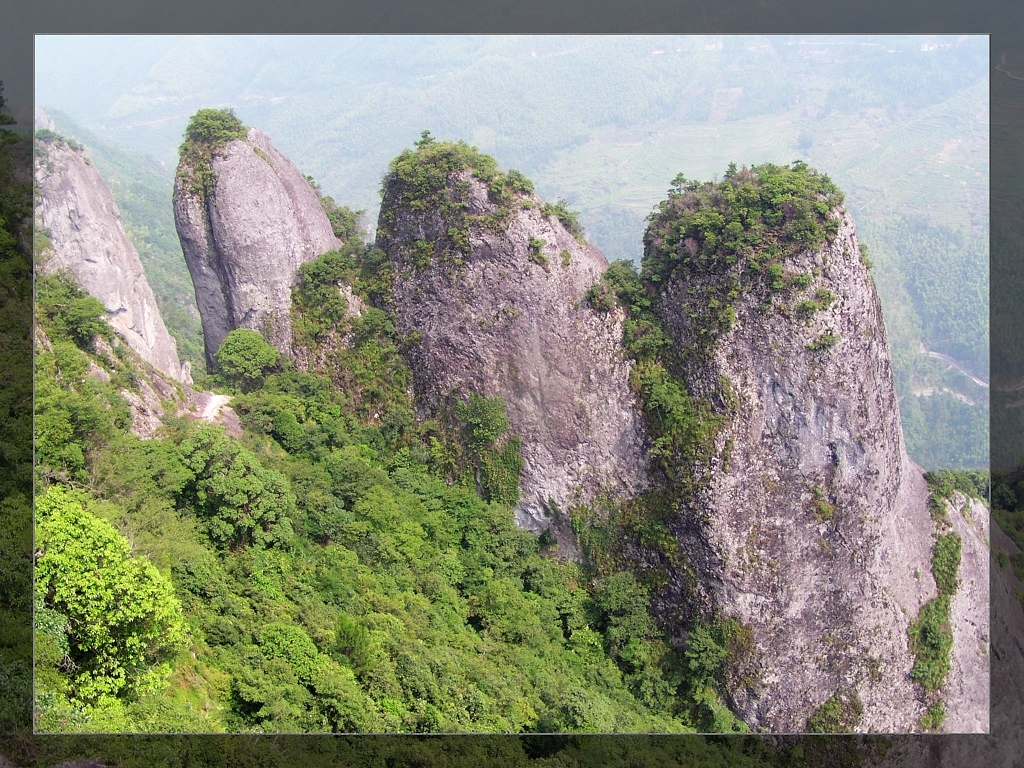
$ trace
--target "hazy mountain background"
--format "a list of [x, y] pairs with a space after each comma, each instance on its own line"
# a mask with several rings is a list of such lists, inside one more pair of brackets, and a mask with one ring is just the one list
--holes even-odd
[[872, 261], [888, 327], [909, 452], [924, 468], [988, 466], [988, 280], [989, 82], [987, 38], [978, 36], [582, 37], [357, 36], [353, 37], [103, 37], [38, 36], [36, 40], [36, 104], [48, 110], [60, 131], [85, 143], [112, 189], [171, 328], [192, 365], [201, 366], [201, 333], [188, 275], [173, 227], [170, 199], [178, 145], [188, 118], [198, 107], [231, 106], [245, 123], [259, 128], [340, 203], [364, 211], [371, 230], [379, 207], [379, 182], [390, 160], [428, 128], [438, 139], [463, 139], [531, 178], [543, 198], [563, 197], [579, 212], [589, 238], [611, 259], [640, 259], [645, 218], [678, 173], [700, 181], [722, 175], [728, 165], [806, 160], [839, 183]]

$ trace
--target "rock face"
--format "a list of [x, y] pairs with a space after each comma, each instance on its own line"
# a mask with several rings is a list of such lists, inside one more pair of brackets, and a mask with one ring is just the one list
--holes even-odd
[[[630, 496], [646, 484], [645, 437], [628, 383], [629, 364], [621, 355], [622, 315], [599, 315], [580, 300], [608, 265], [600, 251], [575, 239], [555, 216], [542, 216], [540, 201], [530, 194], [519, 195], [505, 224], [497, 229], [473, 223], [468, 230], [468, 251], [458, 264], [435, 261], [417, 268], [410, 255], [416, 242], [432, 242], [444, 237], [452, 223], [436, 211], [422, 211], [397, 203], [397, 192], [386, 183], [377, 242], [397, 268], [392, 291], [401, 333], [421, 335], [406, 353], [414, 378], [417, 403], [424, 415], [437, 414], [449, 396], [466, 397], [470, 391], [489, 397], [502, 396], [513, 430], [522, 440], [523, 471], [516, 520], [520, 526], [537, 532], [552, 527], [563, 557], [576, 557], [574, 537], [566, 513], [573, 503], [589, 501], [598, 490]], [[449, 190], [463, 189], [464, 210], [473, 218], [493, 215], [497, 207], [482, 182], [465, 169], [449, 178]]]
[[209, 170], [213, 178], [210, 195], [195, 190], [189, 176], [194, 169], [179, 165], [174, 194], [175, 223], [195, 288], [204, 333], [207, 364], [214, 366], [213, 355], [229, 332], [240, 327], [258, 331], [282, 353], [291, 354], [290, 293], [299, 265], [339, 246], [314, 190], [292, 162], [272, 146], [266, 135], [251, 127], [245, 140], [233, 140], [214, 153]]
[[[921, 768], [973, 766], [1019, 766], [1024, 752], [1024, 730], [1020, 726], [1021, 712], [1024, 705], [1024, 585], [1015, 575], [1013, 565], [1007, 561], [1003, 566], [991, 562], [991, 715], [990, 732], [987, 736], [971, 735], [944, 736], [939, 739], [906, 738], [893, 740], [892, 747], [884, 757], [867, 764], [874, 768]], [[1021, 551], [993, 520], [991, 526], [991, 547], [1007, 556], [1011, 556]]]
[[989, 732], [990, 595], [989, 564], [991, 557], [989, 511], [983, 501], [968, 498], [957, 491], [947, 505], [947, 516], [953, 530], [961, 539], [962, 549], [958, 589], [951, 599], [950, 621], [954, 639], [950, 671], [941, 695], [947, 715], [942, 729], [949, 733], [985, 733]]
[[[930, 568], [933, 524], [928, 510], [928, 489], [921, 472], [906, 456], [879, 300], [866, 267], [862, 264], [852, 220], [838, 207], [839, 229], [833, 241], [816, 251], [804, 250], [786, 260], [784, 278], [813, 275], [805, 295], [832, 294], [831, 303], [808, 312], [796, 310], [793, 295], [768, 298], [751, 291], [735, 300], [736, 321], [705, 354], [687, 356], [682, 373], [690, 393], [722, 404], [728, 418], [715, 440], [714, 458], [703, 473], [692, 503], [707, 522], [701, 527], [678, 530], [704, 588], [725, 615], [742, 621], [753, 633], [748, 683], [732, 690], [732, 706], [752, 727], [775, 731], [804, 731], [812, 714], [833, 696], [863, 708], [854, 728], [860, 731], [893, 732], [914, 730], [925, 708], [909, 675], [914, 662], [906, 630], [923, 603], [938, 594]], [[727, 280], [731, 275], [693, 269], [666, 285], [661, 310], [666, 329], [679, 349], [694, 349], [699, 331], [692, 319], [691, 295], [705, 292], [708, 281]], [[962, 573], [961, 580], [980, 578], [978, 573]]]
[[118, 209], [104, 181], [81, 149], [58, 138], [38, 142], [35, 166], [38, 201], [36, 212], [39, 227], [50, 241], [40, 254], [43, 260], [39, 267], [44, 272], [70, 270], [84, 289], [103, 303], [107, 310], [109, 323], [141, 358], [163, 373], [179, 381], [190, 382], [189, 366], [179, 361], [176, 344], [166, 329], [137, 253], [125, 234]]

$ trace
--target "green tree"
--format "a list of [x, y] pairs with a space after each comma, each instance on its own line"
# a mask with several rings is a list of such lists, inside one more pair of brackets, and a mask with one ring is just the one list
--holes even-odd
[[234, 139], [246, 139], [247, 130], [241, 121], [230, 108], [224, 109], [217, 109], [208, 108], [198, 110], [190, 119], [185, 132], [185, 141], [219, 147]]
[[131, 545], [116, 529], [87, 510], [79, 498], [59, 486], [52, 486], [36, 500], [36, 546], [40, 553], [36, 562], [36, 602], [48, 624], [37, 624], [37, 631], [64, 634], [56, 643], [67, 652], [63, 666], [70, 669], [70, 697], [92, 702], [106, 696], [135, 695], [160, 689], [170, 671], [166, 661], [186, 637], [179, 603], [168, 580], [149, 561], [131, 555]]
[[181, 499], [207, 524], [210, 538], [219, 546], [233, 549], [251, 545], [270, 547], [283, 544], [290, 540], [292, 532], [290, 518], [295, 510], [295, 498], [285, 477], [278, 472], [263, 468], [256, 456], [225, 435], [221, 428], [211, 424], [203, 424], [181, 443], [183, 462], [195, 478], [184, 486]]
[[113, 339], [113, 330], [106, 320], [106, 310], [102, 303], [82, 290], [68, 272], [54, 275], [41, 275], [36, 278], [36, 309], [43, 327], [49, 334], [67, 336], [81, 349], [91, 352], [94, 337], [99, 336], [109, 341]]
[[262, 384], [268, 374], [278, 368], [281, 357], [277, 349], [266, 343], [260, 333], [247, 329], [235, 329], [228, 334], [215, 354], [222, 376], [246, 392]]

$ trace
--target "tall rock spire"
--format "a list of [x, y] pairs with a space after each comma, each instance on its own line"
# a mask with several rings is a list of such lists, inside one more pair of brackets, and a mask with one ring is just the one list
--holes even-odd
[[38, 227], [48, 241], [39, 256], [42, 260], [39, 268], [45, 272], [70, 270], [85, 290], [103, 303], [108, 313], [108, 321], [132, 349], [159, 371], [177, 380], [190, 383], [189, 365], [179, 362], [176, 343], [166, 328], [137, 253], [125, 234], [118, 209], [107, 186], [83, 150], [77, 145], [48, 132], [37, 141], [35, 167], [38, 201], [36, 212]]
[[191, 119], [177, 172], [174, 193], [175, 223], [195, 289], [204, 332], [207, 364], [215, 366], [214, 354], [227, 334], [238, 327], [257, 330], [282, 353], [291, 354], [291, 291], [299, 265], [339, 246], [314, 190], [292, 162], [275, 148], [266, 135], [254, 128], [246, 129], [229, 111], [202, 110]]

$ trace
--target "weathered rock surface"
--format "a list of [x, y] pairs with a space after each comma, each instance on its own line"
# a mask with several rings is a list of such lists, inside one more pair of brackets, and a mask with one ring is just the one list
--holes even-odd
[[[449, 223], [436, 212], [397, 207], [386, 189], [381, 219], [392, 209], [395, 221], [390, 236], [378, 229], [378, 243], [398, 269], [392, 290], [401, 333], [422, 335], [405, 353], [413, 373], [417, 404], [425, 414], [436, 414], [450, 395], [466, 397], [471, 390], [487, 397], [503, 396], [513, 431], [522, 438], [521, 494], [515, 517], [520, 526], [537, 532], [552, 527], [563, 557], [576, 557], [575, 541], [565, 513], [573, 503], [589, 501], [600, 490], [629, 495], [646, 485], [645, 436], [628, 383], [629, 362], [621, 355], [622, 315], [600, 315], [580, 301], [608, 264], [597, 248], [578, 242], [554, 216], [542, 216], [538, 199], [528, 195], [529, 208], [515, 207], [500, 233], [473, 224], [469, 231], [469, 250], [461, 267], [436, 261], [419, 271], [404, 254], [403, 243], [435, 240], [448, 231]], [[468, 212], [476, 216], [490, 214], [495, 208], [484, 185], [464, 171], [449, 180], [451, 186], [469, 180]], [[545, 241], [531, 261], [530, 238]]]
[[[990, 732], [986, 735], [952, 735], [934, 739], [906, 738], [894, 740], [892, 747], [882, 759], [869, 763], [874, 768], [1004, 768], [1019, 768], [1024, 754], [1024, 729], [1020, 728], [1021, 714], [1024, 709], [1024, 586], [1014, 573], [1012, 565], [1008, 563], [1003, 568], [993, 562], [991, 566], [991, 695]], [[1020, 552], [1018, 547], [993, 521], [991, 525], [991, 549], [1010, 555]]]
[[[804, 730], [811, 715], [833, 695], [860, 701], [864, 709], [856, 730], [894, 732], [913, 730], [925, 708], [909, 675], [914, 662], [906, 630], [923, 603], [938, 594], [930, 570], [933, 524], [929, 516], [927, 484], [905, 452], [880, 304], [866, 267], [861, 263], [853, 222], [840, 209], [841, 224], [835, 240], [817, 252], [805, 251], [786, 260], [786, 275], [815, 274], [807, 294], [824, 288], [836, 296], [829, 306], [806, 316], [794, 310], [792, 297], [775, 296], [767, 308], [753, 291], [737, 298], [734, 327], [722, 334], [709, 353], [688, 356], [682, 373], [690, 392], [720, 404], [729, 419], [716, 438], [715, 458], [705, 470], [691, 510], [677, 521], [677, 535], [698, 575], [700, 587], [725, 615], [741, 620], [754, 633], [750, 683], [732, 690], [732, 706], [753, 727], [777, 732]], [[689, 311], [690, 289], [701, 291], [701, 281], [727, 279], [722, 275], [694, 270], [668, 283], [663, 300], [663, 321], [678, 347], [693, 348], [697, 333]], [[964, 564], [960, 580], [974, 583], [984, 577], [973, 560]], [[673, 577], [678, 601], [686, 602], [686, 578]], [[834, 346], [812, 349], [826, 334], [838, 338]], [[980, 702], [972, 702], [963, 722], [974, 722]], [[703, 516], [705, 524], [682, 523]]]
[[36, 212], [39, 227], [48, 237], [49, 245], [42, 250], [40, 269], [44, 272], [71, 271], [83, 289], [104, 303], [109, 323], [140, 357], [168, 376], [183, 382], [191, 381], [188, 364], [179, 362], [176, 343], [166, 329], [137, 253], [125, 234], [118, 209], [107, 186], [84, 152], [59, 140], [39, 142], [35, 164], [38, 201]]
[[233, 140], [214, 154], [210, 167], [213, 177], [213, 194], [207, 196], [193, 189], [189, 169], [179, 164], [174, 193], [175, 223], [195, 288], [204, 333], [207, 364], [214, 365], [214, 354], [229, 331], [243, 327], [261, 332], [266, 340], [285, 354], [291, 354], [290, 292], [299, 266], [340, 245], [313, 189], [292, 162], [272, 145], [266, 134], [250, 127], [246, 140]]
[[984, 502], [956, 493], [947, 506], [947, 514], [953, 530], [961, 539], [962, 549], [958, 589], [951, 599], [950, 619], [954, 640], [950, 671], [941, 694], [946, 713], [943, 730], [949, 733], [985, 733], [989, 731], [990, 594], [989, 563], [991, 559], [989, 528], [989, 511]]

